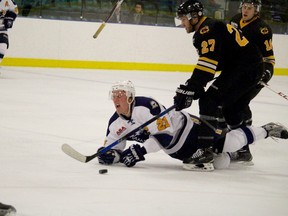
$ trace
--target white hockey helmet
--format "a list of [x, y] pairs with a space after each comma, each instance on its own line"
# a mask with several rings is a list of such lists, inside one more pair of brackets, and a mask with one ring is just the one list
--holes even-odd
[[[133, 83], [129, 80], [124, 80], [126, 81], [119, 81], [113, 84], [109, 93], [110, 98], [113, 99], [113, 91], [117, 91], [120, 90], [125, 91], [127, 97], [128, 103], [134, 101], [135, 97], [135, 88]], [[131, 99], [133, 100], [128, 100]]]

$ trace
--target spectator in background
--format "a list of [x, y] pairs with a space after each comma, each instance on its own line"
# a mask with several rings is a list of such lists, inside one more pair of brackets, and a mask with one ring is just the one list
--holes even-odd
[[144, 6], [142, 2], [136, 2], [134, 6], [134, 7], [130, 13], [128, 17], [127, 23], [134, 24], [143, 24], [144, 10]]

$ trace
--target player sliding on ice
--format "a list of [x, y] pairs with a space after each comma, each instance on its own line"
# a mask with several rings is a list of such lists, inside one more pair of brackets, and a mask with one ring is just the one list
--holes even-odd
[[[189, 170], [210, 171], [214, 171], [213, 158], [208, 158], [209, 163], [207, 163], [207, 158], [198, 158], [199, 150], [197, 145], [198, 135], [199, 123], [186, 112], [172, 110], [167, 114], [153, 122], [143, 129], [132, 135], [108, 151], [98, 156], [99, 163], [108, 165], [116, 163], [123, 163], [128, 167], [132, 167], [138, 162], [146, 160], [144, 155], [161, 150], [173, 158], [183, 161], [183, 168]], [[110, 96], [113, 101], [116, 111], [112, 116], [109, 121], [105, 142], [105, 146], [109, 145], [127, 134], [134, 129], [165, 110], [165, 107], [151, 97], [135, 96], [135, 89], [132, 81], [123, 81], [113, 84], [110, 92]], [[274, 137], [284, 139], [288, 139], [288, 131], [282, 126], [274, 123], [270, 123], [260, 127], [255, 127], [249, 126], [236, 129], [229, 132], [221, 136], [215, 134], [215, 141], [213, 147], [208, 150], [213, 151], [212, 157], [214, 156], [217, 161], [218, 168], [223, 168], [221, 164], [229, 164], [229, 157], [216, 157], [221, 153], [228, 153], [237, 151], [246, 145], [268, 137]], [[130, 146], [125, 150], [127, 140], [134, 141], [142, 144], [134, 144]], [[105, 147], [102, 147], [97, 150], [100, 151]], [[195, 164], [195, 158], [199, 159]], [[194, 163], [190, 163], [192, 159]]]

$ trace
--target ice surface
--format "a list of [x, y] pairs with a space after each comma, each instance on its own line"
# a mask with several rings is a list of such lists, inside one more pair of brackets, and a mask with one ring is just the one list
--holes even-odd
[[[96, 159], [86, 164], [78, 162], [64, 154], [61, 150], [62, 143], [68, 143], [83, 154], [91, 155], [102, 145], [106, 131], [107, 122], [114, 109], [112, 103], [108, 98], [108, 92], [112, 83], [116, 81], [130, 79], [136, 86], [137, 95], [152, 96], [168, 107], [172, 105], [175, 90], [180, 83], [184, 83], [190, 75], [189, 73], [87, 70], [39, 68], [1, 67], [0, 81], [0, 201], [15, 206], [18, 215], [27, 216], [114, 216], [118, 215], [133, 216], [229, 216], [284, 216], [288, 215], [288, 142], [284, 140], [275, 141], [269, 138], [251, 146], [255, 165], [250, 167], [233, 164], [226, 170], [219, 170], [209, 173], [194, 172], [182, 170], [182, 163], [160, 152], [146, 156], [146, 161], [139, 163], [134, 168], [127, 168], [122, 165], [105, 166], [98, 164]], [[251, 104], [254, 115], [254, 124], [259, 126], [272, 121], [281, 123], [288, 126], [288, 101], [265, 88]], [[275, 76], [269, 84], [276, 90], [288, 95], [288, 76]], [[190, 109], [186, 110], [192, 113], [198, 115], [198, 105], [195, 101]], [[97, 171], [108, 168], [108, 173], [101, 175]]]

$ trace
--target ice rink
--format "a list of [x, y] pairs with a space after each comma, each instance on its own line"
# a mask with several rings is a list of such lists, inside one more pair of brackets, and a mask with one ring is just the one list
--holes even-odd
[[[261, 141], [250, 147], [254, 157], [254, 166], [245, 166], [233, 163], [227, 170], [217, 170], [207, 173], [182, 170], [182, 162], [171, 158], [162, 152], [146, 155], [146, 160], [129, 169], [123, 165], [104, 166], [99, 164], [96, 159], [84, 164], [72, 159], [62, 152], [61, 145], [66, 142], [83, 154], [92, 155], [103, 144], [108, 120], [115, 110], [112, 101], [107, 98], [111, 84], [116, 81], [129, 79], [135, 83], [137, 95], [151, 96], [168, 107], [172, 105], [175, 90], [179, 84], [184, 82], [190, 77], [189, 73], [89, 70], [10, 67], [1, 67], [0, 81], [0, 202], [15, 206], [18, 216], [171, 216], [277, 216], [288, 216], [288, 140], [274, 140], [270, 138]], [[251, 105], [254, 115], [254, 126], [260, 126], [272, 121], [281, 123], [288, 127], [288, 101], [265, 87]], [[269, 84], [276, 90], [288, 95], [288, 76], [275, 76]], [[192, 107], [186, 110], [198, 116], [198, 102], [194, 101]], [[109, 173], [101, 175], [97, 171], [106, 167]]]

